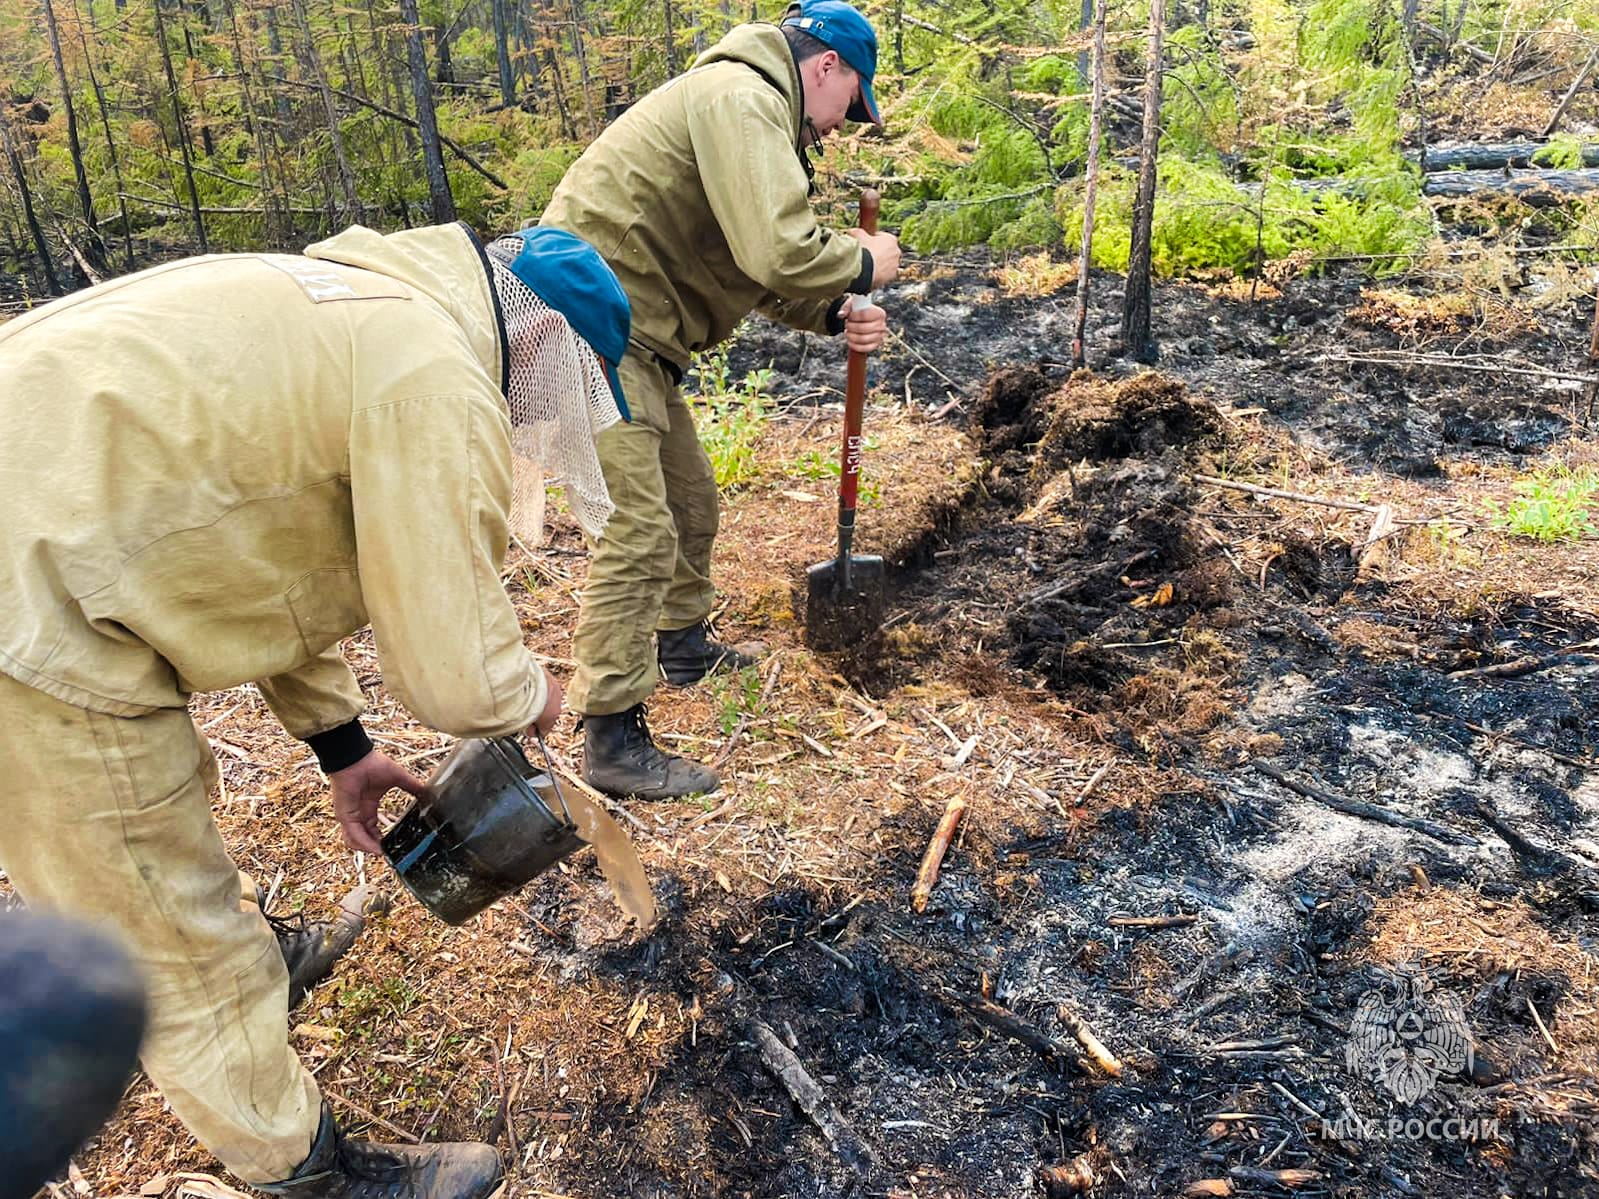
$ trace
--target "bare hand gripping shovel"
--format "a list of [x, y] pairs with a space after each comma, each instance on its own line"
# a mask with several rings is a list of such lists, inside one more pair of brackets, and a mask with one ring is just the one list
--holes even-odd
[[[885, 565], [882, 556], [851, 555], [862, 450], [862, 427], [865, 393], [867, 354], [851, 350], [848, 356], [838, 515], [839, 550], [836, 558], [810, 566], [808, 573], [808, 599], [806, 613], [806, 641], [813, 649], [835, 652], [858, 642], [880, 629], [885, 609]], [[875, 234], [881, 196], [876, 190], [863, 190], [860, 202], [860, 228]]]

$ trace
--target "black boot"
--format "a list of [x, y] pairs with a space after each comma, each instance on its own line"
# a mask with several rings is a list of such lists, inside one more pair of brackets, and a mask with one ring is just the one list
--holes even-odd
[[[388, 910], [389, 900], [369, 884], [355, 888], [345, 896], [336, 915], [330, 920], [307, 921], [302, 913], [286, 918], [263, 913], [277, 938], [289, 975], [289, 1008], [297, 1006], [313, 986], [329, 975], [335, 962], [349, 949], [359, 935], [369, 914], [380, 914]], [[261, 891], [257, 886], [257, 905], [264, 903]]]
[[621, 713], [583, 716], [580, 724], [585, 736], [584, 778], [592, 787], [614, 797], [634, 797], [647, 800], [668, 799], [716, 791], [720, 777], [710, 768], [681, 757], [662, 752], [654, 744], [645, 721], [643, 704], [638, 704]]
[[766, 646], [758, 641], [729, 646], [711, 639], [708, 620], [681, 629], [657, 631], [658, 659], [661, 671], [668, 683], [677, 686], [688, 686], [719, 670], [736, 671], [752, 665], [766, 652]]
[[492, 1146], [481, 1143], [447, 1143], [409, 1146], [346, 1141], [324, 1103], [320, 1127], [308, 1157], [290, 1178], [276, 1183], [256, 1184], [257, 1190], [294, 1199], [489, 1199], [500, 1192], [502, 1172], [499, 1154]]

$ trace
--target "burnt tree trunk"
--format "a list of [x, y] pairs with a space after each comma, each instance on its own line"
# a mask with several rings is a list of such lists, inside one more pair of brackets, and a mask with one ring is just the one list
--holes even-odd
[[1122, 335], [1128, 351], [1138, 362], [1153, 363], [1157, 352], [1151, 333], [1152, 283], [1151, 279], [1152, 235], [1159, 142], [1164, 23], [1164, 0], [1151, 0], [1138, 182], [1132, 223], [1131, 242], [1122, 321]]
[[161, 0], [154, 0], [152, 7], [155, 24], [155, 33], [169, 91], [173, 119], [188, 192], [190, 211], [194, 226], [199, 252], [203, 254], [210, 252], [193, 169], [192, 152], [180, 95], [172, 63], [162, 11]]
[[25, 223], [32, 241], [51, 295], [62, 295], [62, 289], [48, 243], [34, 207], [31, 192], [21, 158], [4, 112], [0, 112], [0, 146], [8, 161], [18, 193]]
[[[359, 223], [365, 218], [354, 174], [347, 154], [339, 119], [330, 84], [318, 50], [304, 5], [304, 0], [293, 0], [293, 9], [302, 39], [304, 59], [321, 98], [325, 118], [346, 208], [345, 216]], [[410, 23], [415, 24], [415, 2], [410, 5]]]
[[426, 64], [416, 0], [400, 0], [400, 11], [407, 30], [407, 56], [424, 162], [428, 179], [432, 218], [435, 223], [446, 223], [456, 219], [456, 211], [443, 161], [435, 107]]
[[123, 194], [125, 190], [120, 162], [109, 116], [109, 110], [104, 91], [94, 66], [94, 59], [84, 29], [84, 21], [76, 6], [77, 0], [72, 0], [79, 40], [101, 123], [116, 190], [123, 237], [125, 268], [131, 272], [134, 266], [130, 218]]
[[675, 26], [672, 0], [662, 0], [663, 4], [664, 34], [664, 48], [667, 73], [669, 78], [677, 74], [678, 68], [675, 41]]
[[510, 30], [507, 15], [506, 0], [491, 0], [491, 8], [501, 103], [508, 108], [516, 104], [516, 91], [510, 55]]
[[1094, 35], [1090, 68], [1091, 89], [1090, 120], [1084, 187], [1084, 209], [1075, 314], [1072, 359], [1074, 370], [1085, 365], [1084, 341], [1089, 298], [1094, 217], [1099, 175], [1104, 100], [1107, 0], [1097, 0], [1097, 11], [1094, 15]]
[[85, 255], [93, 267], [102, 272], [106, 266], [105, 251], [97, 221], [84, 163], [71, 87], [66, 71], [53, 4], [50, 0], [42, 0], [54, 65], [63, 99], [70, 155], [72, 160], [80, 208], [88, 233]]
[[582, 32], [583, 15], [580, 0], [570, 0], [570, 31], [574, 55], [578, 64], [587, 126], [590, 138], [595, 137], [598, 133], [591, 87], [591, 81]]

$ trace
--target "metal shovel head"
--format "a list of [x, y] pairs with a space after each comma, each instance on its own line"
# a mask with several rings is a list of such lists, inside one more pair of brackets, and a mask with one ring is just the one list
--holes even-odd
[[835, 652], [859, 643], [877, 632], [883, 622], [885, 606], [885, 565], [882, 556], [850, 556], [848, 582], [846, 587], [839, 559], [833, 559], [813, 565], [808, 569], [808, 597], [806, 613], [806, 642], [811, 648], [825, 652]]

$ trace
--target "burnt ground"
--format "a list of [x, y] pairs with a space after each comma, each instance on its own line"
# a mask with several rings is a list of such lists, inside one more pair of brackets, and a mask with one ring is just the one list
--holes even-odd
[[[1172, 284], [1156, 294], [1162, 357], [1151, 374], [1115, 355], [1116, 280], [1096, 277], [1087, 374], [1065, 368], [1070, 293], [1005, 295], [990, 263], [923, 263], [887, 298], [901, 338], [876, 362], [861, 546], [892, 563], [888, 627], [843, 656], [813, 656], [801, 643], [804, 568], [831, 546], [830, 481], [813, 466], [837, 441], [837, 350], [763, 325], [749, 326], [731, 356], [735, 374], [772, 363], [781, 407], [762, 442], [760, 479], [729, 498], [719, 550], [725, 633], [766, 637], [774, 655], [744, 676], [657, 697], [656, 735], [723, 767], [724, 791], [696, 804], [633, 806], [628, 815], [664, 914], [648, 935], [626, 927], [582, 856], [456, 931], [399, 902], [290, 1022], [340, 1118], [368, 1136], [495, 1138], [513, 1163], [511, 1196], [1331, 1195], [1599, 1196], [1599, 787], [1593, 773], [1599, 606], [1589, 540], [1542, 546], [1498, 532], [1489, 511], [1532, 466], [1595, 461], [1566, 374], [1581, 363], [1591, 302], [1529, 277], [1524, 294], [1300, 277], [1263, 290]], [[196, 701], [225, 769], [217, 819], [242, 866], [275, 885], [281, 905], [316, 913], [356, 879], [383, 873], [337, 845], [316, 773], [245, 689]], [[1374, 1028], [1360, 997], [1410, 970], [1459, 1000], [1473, 1060], [1437, 1058], [1411, 1102], [1345, 1062], [1350, 1043]], [[215, 1168], [138, 1079], [121, 1114], [77, 1161], [88, 1194], [174, 1194]], [[562, 673], [585, 567], [566, 527], [548, 551], [507, 573], [531, 644]], [[381, 690], [369, 640], [346, 647], [371, 692], [380, 746], [423, 771], [446, 741], [414, 725]], [[848, 1130], [826, 1138], [760, 1060], [756, 1020], [788, 1044]], [[908, 902], [917, 863], [949, 799], [971, 805], [923, 914]], [[1074, 1011], [1122, 1062], [1114, 1078], [1072, 1048]], [[1269, 499], [1195, 477], [1269, 486], [1361, 508]], [[985, 994], [1032, 1031], [1025, 1044], [978, 1015]], [[1378, 503], [1398, 520], [1367, 548]]]

